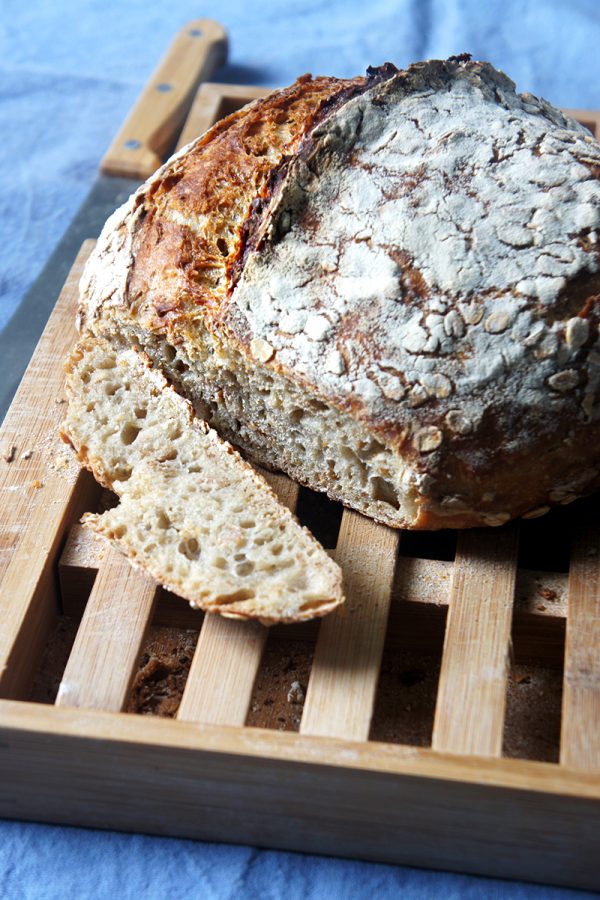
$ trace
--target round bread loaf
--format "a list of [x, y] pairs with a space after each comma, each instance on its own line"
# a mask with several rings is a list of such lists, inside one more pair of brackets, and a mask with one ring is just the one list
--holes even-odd
[[568, 502], [600, 486], [600, 283], [597, 229], [600, 225], [600, 147], [587, 130], [542, 100], [516, 92], [513, 82], [488, 64], [457, 58], [416, 64], [403, 72], [388, 64], [352, 81], [305, 77], [232, 115], [171, 159], [108, 221], [82, 280], [80, 326], [120, 342], [139, 345], [209, 423], [253, 458], [390, 525], [411, 528], [465, 527], [502, 524], [514, 516], [539, 516], [553, 504]]

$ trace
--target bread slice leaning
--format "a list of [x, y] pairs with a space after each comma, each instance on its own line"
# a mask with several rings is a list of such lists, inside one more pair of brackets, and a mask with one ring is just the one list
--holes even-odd
[[68, 412], [62, 436], [73, 445], [81, 462], [92, 471], [99, 481], [120, 495], [119, 505], [100, 515], [86, 514], [84, 524], [113, 542], [135, 564], [149, 572], [166, 587], [189, 600], [192, 605], [233, 618], [258, 619], [267, 624], [305, 620], [328, 613], [343, 602], [340, 569], [306, 529], [299, 525], [289, 510], [282, 505], [265, 481], [207, 424], [194, 416], [190, 404], [176, 393], [138, 350], [115, 347], [102, 339], [87, 337], [76, 346], [67, 364]]

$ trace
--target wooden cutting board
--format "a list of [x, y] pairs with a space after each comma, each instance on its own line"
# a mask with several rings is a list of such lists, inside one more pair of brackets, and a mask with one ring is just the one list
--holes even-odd
[[[341, 523], [333, 551], [345, 574], [347, 609], [295, 634], [315, 647], [298, 734], [246, 726], [252, 693], [270, 635], [264, 627], [194, 613], [177, 598], [164, 596], [150, 578], [131, 569], [122, 557], [85, 536], [77, 523], [82, 512], [103, 502], [100, 491], [88, 475], [79, 471], [57, 434], [64, 410], [62, 361], [73, 341], [77, 283], [92, 242], [83, 245], [0, 433], [0, 812], [3, 816], [240, 842], [594, 888], [600, 887], [597, 858], [600, 815], [600, 519], [595, 501], [551, 516], [569, 561], [561, 572], [550, 549], [535, 572], [522, 564], [528, 547], [543, 548], [550, 530], [543, 521], [460, 534], [452, 558], [439, 558], [439, 538], [406, 536], [332, 504], [326, 514]], [[434, 619], [444, 638], [430, 748], [370, 740], [384, 644], [410, 634], [424, 641]], [[554, 764], [503, 758], [507, 682], [513, 645], [522, 654], [564, 663], [560, 761]], [[200, 634], [175, 721], [124, 713], [148, 624], [158, 620], [180, 628], [192, 621]], [[65, 610], [81, 620], [53, 705], [28, 701], [33, 673]], [[207, 84], [200, 89], [178, 143], [183, 144], [228, 112], [263, 94], [264, 89]], [[283, 476], [268, 476], [284, 503], [301, 512], [298, 487]], [[539, 587], [546, 575], [554, 586], [552, 602], [540, 603]], [[576, 116], [596, 128], [600, 116], [582, 110]]]

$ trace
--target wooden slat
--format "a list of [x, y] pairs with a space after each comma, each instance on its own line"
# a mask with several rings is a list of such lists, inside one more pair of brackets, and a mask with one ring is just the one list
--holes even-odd
[[432, 743], [434, 750], [465, 754], [500, 756], [502, 746], [512, 610], [515, 589], [518, 534], [516, 525], [501, 531], [463, 531], [459, 538], [451, 587], [450, 602], [439, 682]]
[[[81, 614], [106, 545], [105, 541], [99, 539], [89, 530], [77, 523], [71, 527], [59, 564], [62, 600], [65, 612], [75, 615]], [[400, 556], [397, 562], [393, 585], [392, 598], [394, 602], [447, 607], [449, 602], [453, 563], [449, 561], [416, 557]], [[567, 599], [567, 573], [524, 569], [518, 568], [517, 573], [514, 616], [525, 615], [543, 619], [566, 619]], [[191, 617], [197, 617], [197, 611], [191, 611]]]
[[597, 777], [556, 766], [520, 760], [477, 760], [433, 753], [428, 748], [338, 741], [254, 728], [239, 729], [175, 722], [163, 718], [55, 708], [37, 704], [0, 701], [0, 769], [6, 782], [0, 795], [0, 815], [209, 840], [222, 840], [415, 865], [599, 888], [598, 845], [598, 812], [600, 785]]
[[193, 661], [177, 716], [180, 720], [214, 724], [243, 726], [247, 715], [254, 684], [266, 641], [268, 629], [256, 622], [242, 622], [215, 615], [207, 615], [202, 626]]
[[62, 361], [76, 337], [74, 324], [78, 285], [84, 263], [93, 245], [91, 241], [83, 244], [0, 431], [0, 664], [0, 694], [6, 697], [17, 696], [25, 687], [36, 664], [57, 607], [53, 573], [55, 556], [66, 531], [97, 493], [93, 480], [77, 466], [60, 440], [58, 432], [63, 415], [64, 376]]
[[325, 618], [321, 624], [300, 727], [301, 733], [363, 741], [368, 738], [381, 662], [400, 533], [370, 520], [352, 511], [344, 510], [335, 558], [343, 570], [346, 599], [345, 608]]
[[581, 526], [576, 532], [570, 565], [568, 588], [568, 613], [567, 617], [560, 753], [560, 762], [569, 767], [588, 771], [600, 769], [600, 529], [596, 524], [586, 528]]
[[120, 711], [126, 702], [143, 640], [151, 617], [158, 588], [154, 579], [134, 569], [126, 558], [110, 546], [102, 560], [63, 676], [56, 701], [57, 705], [102, 709], [108, 711]]
[[180, 135], [177, 145], [178, 150], [208, 130], [216, 121], [240, 108], [250, 101], [267, 95], [272, 89], [252, 86], [211, 83], [204, 83], [199, 87], [191, 107], [185, 126]]
[[[261, 660], [269, 629], [259, 624], [226, 619], [216, 615], [207, 615], [204, 620], [178, 713], [180, 720], [225, 725], [244, 725], [247, 716], [254, 684]], [[262, 472], [281, 500], [293, 511], [297, 505], [298, 485], [283, 476]]]

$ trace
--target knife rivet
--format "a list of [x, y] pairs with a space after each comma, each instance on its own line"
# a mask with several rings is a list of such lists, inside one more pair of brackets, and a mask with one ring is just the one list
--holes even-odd
[[202, 30], [194, 28], [189, 30], [189, 35], [193, 37], [197, 37], [202, 36], [203, 33]]
[[124, 142], [124, 146], [126, 149], [133, 150], [137, 149], [141, 146], [141, 142], [136, 139], [129, 139]]
[[156, 85], [156, 90], [160, 92], [168, 92], [172, 90], [172, 85], [168, 83], [158, 83], [160, 84]]

